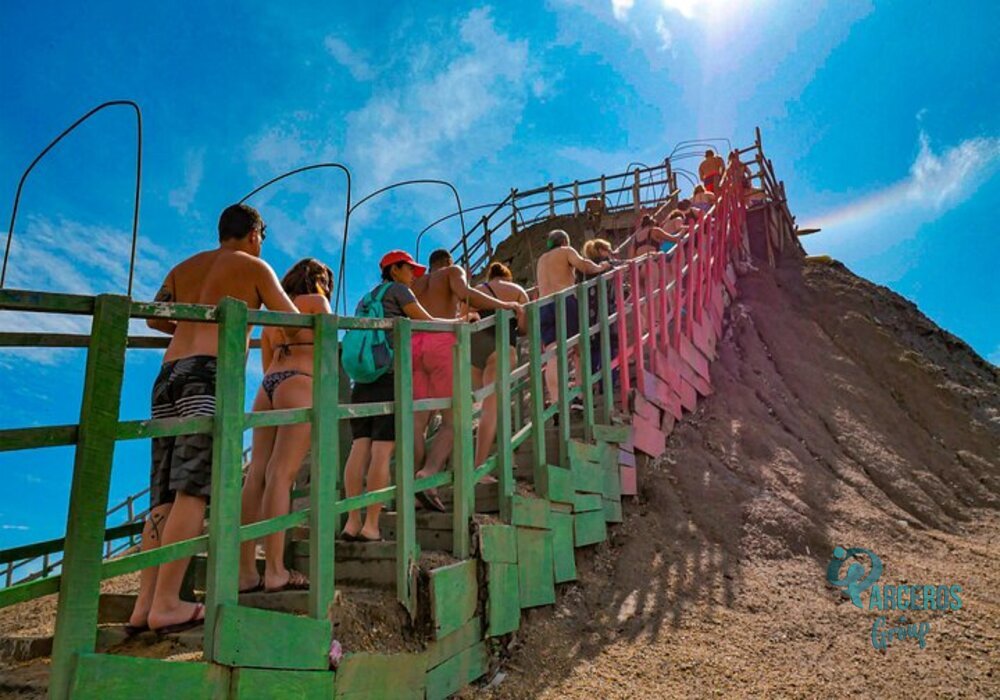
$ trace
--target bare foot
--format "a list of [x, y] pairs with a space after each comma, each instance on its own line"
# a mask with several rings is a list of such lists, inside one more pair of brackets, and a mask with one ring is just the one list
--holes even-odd
[[238, 586], [239, 593], [250, 593], [262, 590], [264, 585], [264, 579], [258, 572], [254, 571], [250, 576], [242, 574], [240, 576]]
[[376, 542], [382, 540], [379, 528], [368, 528], [367, 523], [366, 526], [362, 528], [358, 534], [358, 539], [362, 541]]

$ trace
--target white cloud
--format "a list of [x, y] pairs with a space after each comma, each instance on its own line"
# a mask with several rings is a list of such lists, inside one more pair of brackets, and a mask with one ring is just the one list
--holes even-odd
[[660, 50], [665, 51], [671, 49], [673, 45], [673, 35], [666, 23], [662, 15], [658, 15], [655, 26], [655, 30], [660, 40]]
[[325, 38], [324, 45], [329, 54], [340, 64], [346, 68], [354, 79], [362, 82], [370, 80], [375, 76], [375, 72], [367, 61], [344, 40], [331, 34]]
[[986, 175], [1000, 160], [1000, 137], [979, 137], [966, 140], [938, 155], [933, 152], [927, 134], [921, 130], [919, 138], [920, 149], [905, 185], [906, 197], [915, 205], [939, 211], [953, 206], [969, 198]]
[[401, 173], [418, 168], [424, 176], [445, 165], [449, 176], [455, 176], [455, 165], [490, 156], [510, 143], [528, 98], [544, 86], [535, 82], [538, 70], [531, 60], [528, 42], [514, 39], [498, 31], [488, 7], [470, 11], [457, 25], [462, 50], [442, 66], [435, 46], [418, 47], [411, 55], [410, 70], [401, 76], [398, 83], [376, 92], [362, 108], [348, 115], [347, 144], [351, 162], [365, 164], [365, 169], [373, 175], [375, 185], [385, 184]]
[[634, 4], [634, 0], [611, 0], [612, 10], [614, 17], [620, 21], [624, 21], [627, 17]]
[[659, 0], [664, 9], [676, 11], [688, 20], [694, 19], [699, 5], [705, 5], [707, 0]]
[[190, 206], [193, 202], [201, 185], [204, 173], [204, 162], [205, 148], [189, 150], [185, 156], [184, 179], [182, 184], [168, 193], [168, 203], [183, 216], [187, 215]]
[[252, 162], [266, 166], [269, 173], [275, 174], [303, 164], [307, 155], [312, 151], [311, 144], [304, 140], [298, 129], [290, 127], [272, 126], [250, 142], [249, 157]]

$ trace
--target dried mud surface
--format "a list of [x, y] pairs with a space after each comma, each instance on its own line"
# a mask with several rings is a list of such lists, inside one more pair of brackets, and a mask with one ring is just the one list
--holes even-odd
[[[667, 455], [641, 474], [641, 496], [626, 506], [626, 521], [591, 555], [579, 556], [580, 581], [561, 589], [557, 606], [526, 612], [504, 668], [507, 677], [490, 689], [466, 690], [467, 697], [516, 698], [840, 697], [877, 694], [898, 697], [1000, 697], [1000, 511], [1000, 396], [997, 370], [955, 337], [938, 328], [907, 301], [850, 273], [844, 266], [786, 262], [776, 271], [745, 275], [712, 371], [715, 393], [669, 437]], [[962, 584], [962, 608], [953, 612], [910, 611], [907, 620], [931, 622], [926, 649], [909, 639], [877, 652], [869, 636], [878, 611], [860, 610], [825, 581], [825, 568], [836, 545], [870, 548], [886, 566], [879, 584]]]

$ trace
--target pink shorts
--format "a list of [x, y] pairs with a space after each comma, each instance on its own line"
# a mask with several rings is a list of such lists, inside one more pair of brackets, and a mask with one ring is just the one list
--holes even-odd
[[453, 348], [456, 342], [455, 334], [448, 332], [413, 332], [412, 337], [413, 365], [413, 400], [433, 398], [447, 398], [452, 396], [454, 367]]

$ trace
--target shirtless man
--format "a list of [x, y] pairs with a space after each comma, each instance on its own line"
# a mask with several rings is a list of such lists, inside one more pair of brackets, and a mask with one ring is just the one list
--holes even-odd
[[705, 157], [699, 166], [699, 177], [704, 184], [707, 191], [714, 193], [720, 181], [725, 168], [725, 162], [720, 156], [716, 155], [712, 149], [708, 149], [705, 153]]
[[[501, 309], [520, 311], [521, 307], [516, 301], [502, 301], [469, 286], [464, 269], [454, 264], [450, 253], [443, 248], [431, 253], [428, 273], [414, 281], [412, 290], [418, 300], [431, 316], [450, 319], [458, 317], [460, 305], [463, 301], [475, 309]], [[453, 348], [456, 336], [449, 332], [415, 332], [412, 339], [413, 357], [413, 400], [450, 397], [453, 389]], [[454, 436], [452, 410], [443, 410], [442, 424], [429, 451], [425, 447], [424, 434], [432, 412], [420, 411], [415, 414], [415, 435], [414, 458], [417, 478], [433, 475], [440, 471], [452, 450]], [[417, 498], [426, 508], [444, 511], [444, 506], [433, 489], [418, 493]]]
[[[585, 274], [599, 274], [611, 269], [611, 263], [607, 261], [598, 264], [584, 258], [572, 247], [567, 232], [557, 229], [549, 233], [547, 243], [548, 251], [537, 260], [536, 273], [539, 299], [572, 287], [576, 284], [575, 271]], [[548, 350], [556, 341], [556, 309], [554, 301], [550, 301], [540, 308], [541, 337], [544, 349]], [[566, 297], [567, 339], [579, 333], [579, 319], [577, 298], [572, 295]], [[544, 367], [545, 384], [550, 402], [554, 402], [559, 393], [556, 359], [552, 358]], [[578, 354], [574, 348], [572, 355], [577, 365], [577, 379], [580, 375]]]
[[[171, 269], [155, 299], [160, 302], [217, 305], [225, 296], [239, 299], [255, 310], [263, 305], [272, 310], [297, 313], [297, 309], [281, 287], [273, 269], [259, 258], [266, 227], [256, 209], [239, 203], [224, 210], [219, 221], [219, 248], [196, 254]], [[188, 539], [201, 535], [207, 500], [211, 492], [212, 436], [208, 433], [153, 439], [149, 514], [142, 535], [142, 551]], [[152, 417], [164, 418], [214, 415], [216, 370], [218, 351], [218, 328], [215, 324], [149, 319], [146, 325], [172, 335], [152, 391]], [[130, 618], [130, 631], [137, 632], [148, 628], [162, 633], [188, 629], [204, 622], [204, 605], [179, 600], [179, 591], [190, 559], [180, 559], [141, 571], [140, 591]], [[295, 336], [293, 329], [286, 329], [286, 335]]]

